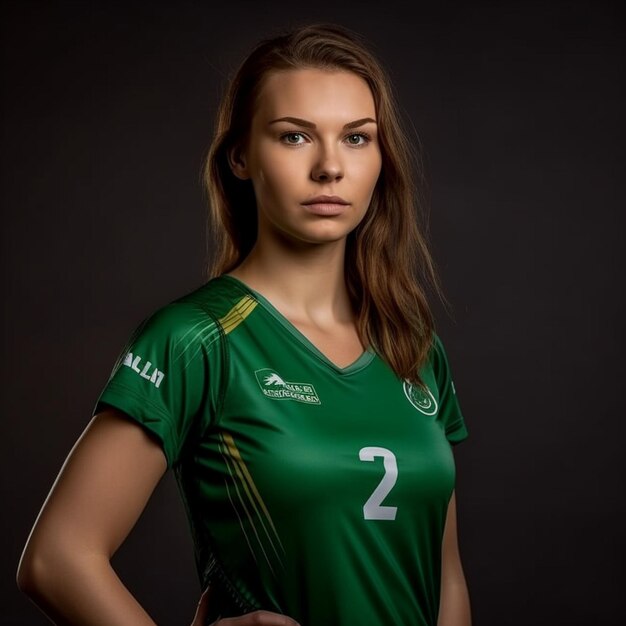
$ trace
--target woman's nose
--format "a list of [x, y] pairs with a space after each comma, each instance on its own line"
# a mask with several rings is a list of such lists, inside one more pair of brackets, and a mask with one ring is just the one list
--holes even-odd
[[312, 179], [318, 182], [328, 182], [340, 180], [344, 175], [341, 161], [336, 149], [332, 148], [325, 148], [320, 150], [318, 158], [312, 169], [311, 174]]

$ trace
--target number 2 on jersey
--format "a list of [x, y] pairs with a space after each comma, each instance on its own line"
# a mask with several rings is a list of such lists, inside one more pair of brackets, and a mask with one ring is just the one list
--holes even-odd
[[389, 450], [381, 447], [370, 446], [362, 448], [359, 453], [359, 457], [361, 461], [366, 461], [373, 462], [376, 457], [383, 457], [383, 464], [385, 473], [381, 481], [363, 506], [363, 512], [365, 520], [395, 520], [397, 507], [382, 505], [382, 502], [392, 489], [396, 482], [398, 474], [397, 464], [395, 455]]

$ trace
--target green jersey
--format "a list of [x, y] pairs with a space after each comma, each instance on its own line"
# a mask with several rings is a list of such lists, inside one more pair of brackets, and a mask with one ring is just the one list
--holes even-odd
[[442, 539], [447, 508], [455, 483], [455, 466], [451, 445], [468, 437], [444, 350], [437, 336], [421, 375], [428, 388], [424, 390], [398, 378], [389, 366], [372, 350], [367, 350], [353, 363], [341, 369], [321, 352], [265, 298], [234, 277], [223, 275], [164, 307], [145, 320], [132, 335], [98, 401], [96, 411], [106, 404], [118, 408], [149, 430], [161, 441], [169, 467], [174, 470], [190, 522], [201, 585], [216, 587], [208, 621], [261, 608], [289, 615], [305, 626], [351, 626], [355, 624], [419, 626], [436, 626], [439, 605]]

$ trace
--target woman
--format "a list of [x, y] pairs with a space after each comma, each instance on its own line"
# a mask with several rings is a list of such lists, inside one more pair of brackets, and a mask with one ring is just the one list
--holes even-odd
[[205, 172], [216, 251], [207, 284], [155, 312], [134, 332], [97, 403], [95, 415], [70, 454], [27, 542], [18, 572], [18, 583], [53, 620], [74, 624], [154, 624], [111, 569], [110, 558], [128, 534], [166, 469], [174, 469], [192, 528], [203, 595], [193, 624], [245, 626], [380, 624], [469, 626], [469, 600], [457, 543], [452, 445], [468, 437], [446, 360], [425, 295], [426, 282], [438, 286], [427, 244], [416, 223], [411, 150], [381, 65], [354, 34], [333, 25], [311, 25], [260, 43], [242, 64], [222, 102]]

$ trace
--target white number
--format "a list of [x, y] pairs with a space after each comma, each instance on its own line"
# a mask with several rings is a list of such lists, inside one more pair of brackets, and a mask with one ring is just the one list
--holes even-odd
[[360, 450], [359, 457], [361, 461], [366, 461], [373, 462], [376, 457], [382, 457], [383, 459], [385, 473], [380, 483], [363, 506], [363, 512], [365, 520], [395, 520], [397, 507], [381, 505], [381, 503], [395, 485], [398, 474], [397, 464], [395, 455], [389, 449], [378, 447], [365, 447]]

